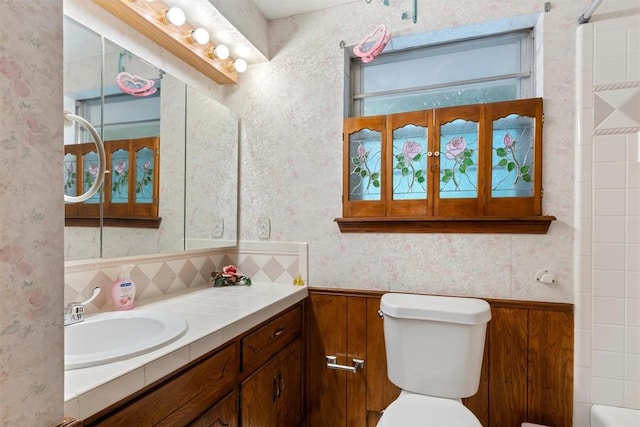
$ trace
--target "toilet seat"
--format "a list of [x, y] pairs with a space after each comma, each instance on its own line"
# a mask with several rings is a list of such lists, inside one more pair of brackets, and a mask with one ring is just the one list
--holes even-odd
[[408, 393], [403, 391], [399, 398], [389, 405], [378, 423], [376, 427], [482, 427], [482, 425], [472, 412], [459, 401], [451, 399]]

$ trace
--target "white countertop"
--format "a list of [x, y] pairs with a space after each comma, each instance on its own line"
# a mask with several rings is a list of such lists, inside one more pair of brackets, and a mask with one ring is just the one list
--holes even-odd
[[81, 419], [86, 418], [207, 353], [300, 301], [308, 295], [307, 286], [266, 283], [253, 283], [251, 287], [239, 286], [204, 289], [139, 307], [147, 311], [158, 311], [174, 313], [183, 316], [189, 325], [188, 331], [179, 339], [157, 350], [125, 360], [98, 366], [65, 371], [65, 415]]

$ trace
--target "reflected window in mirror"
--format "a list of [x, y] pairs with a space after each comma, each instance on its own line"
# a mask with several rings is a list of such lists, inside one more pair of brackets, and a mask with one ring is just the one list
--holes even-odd
[[[104, 97], [91, 94], [85, 99], [73, 99], [75, 113], [87, 118], [103, 136], [107, 162], [107, 174], [102, 192], [85, 203], [65, 206], [66, 225], [85, 226], [100, 226], [100, 217], [104, 226], [158, 228], [162, 219], [158, 215], [159, 197], [160, 91], [160, 79], [153, 80], [136, 77], [134, 88], [140, 88], [143, 92], [124, 93], [120, 82], [115, 86], [106, 88]], [[77, 126], [65, 141], [65, 193], [71, 195], [79, 194], [93, 182], [97, 168], [97, 156], [94, 143], [86, 143], [90, 138], [84, 128]], [[134, 85], [127, 79], [124, 84]]]
[[[98, 194], [85, 203], [65, 205], [66, 225], [87, 226], [98, 226], [100, 217], [99, 204], [102, 196], [104, 200], [102, 211], [104, 225], [109, 226], [158, 228], [161, 220], [158, 216], [159, 158], [159, 137], [150, 137], [125, 140], [105, 141], [105, 149], [108, 172], [102, 194]], [[93, 184], [97, 167], [97, 156], [94, 143], [65, 144], [65, 192], [69, 195], [76, 195]], [[79, 169], [83, 173], [74, 173]]]

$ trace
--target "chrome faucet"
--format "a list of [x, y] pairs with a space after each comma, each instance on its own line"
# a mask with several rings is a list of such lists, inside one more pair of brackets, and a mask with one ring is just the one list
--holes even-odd
[[75, 323], [82, 322], [84, 319], [85, 306], [96, 298], [101, 291], [101, 287], [94, 288], [92, 296], [85, 300], [80, 302], [72, 302], [68, 304], [65, 308], [64, 313], [64, 326], [70, 325]]

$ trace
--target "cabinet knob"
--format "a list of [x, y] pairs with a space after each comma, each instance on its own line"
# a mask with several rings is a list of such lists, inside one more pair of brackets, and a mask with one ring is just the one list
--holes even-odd
[[429, 157], [432, 157], [433, 156], [433, 152], [429, 151], [425, 154]]

